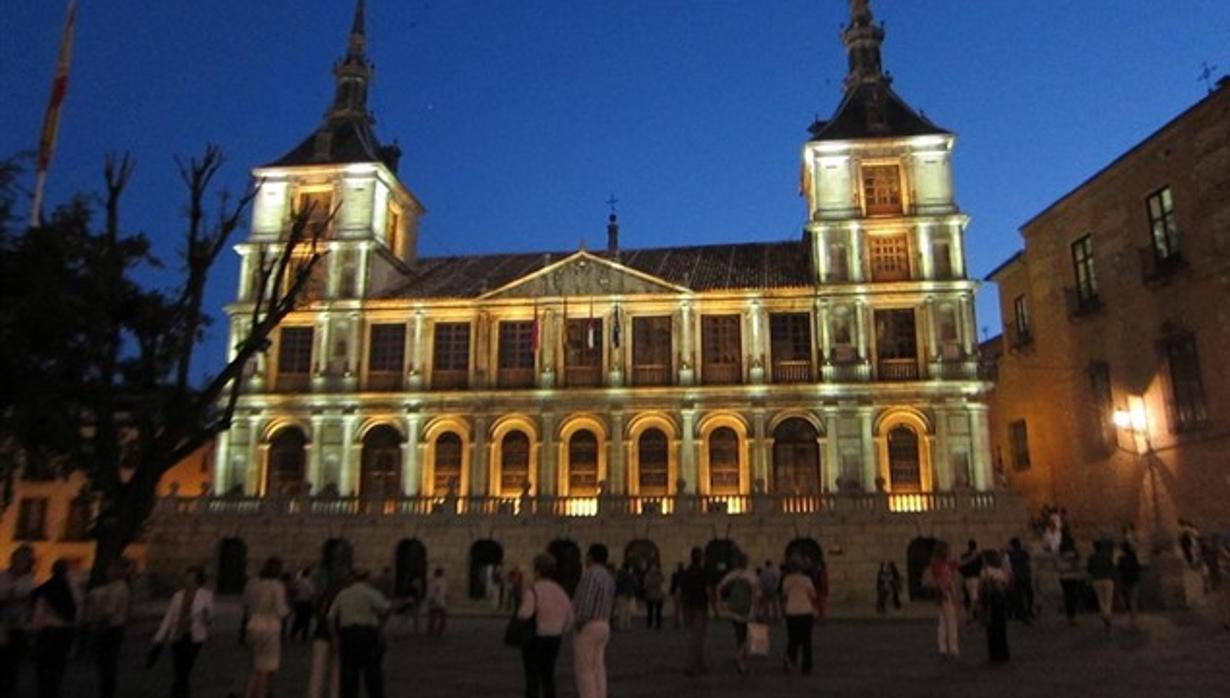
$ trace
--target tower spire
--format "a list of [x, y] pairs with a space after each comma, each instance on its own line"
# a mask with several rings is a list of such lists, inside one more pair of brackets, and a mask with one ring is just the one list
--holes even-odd
[[850, 23], [842, 33], [842, 40], [846, 47], [848, 56], [848, 73], [845, 79], [844, 85], [847, 92], [863, 83], [882, 83], [886, 85], [891, 81], [883, 72], [881, 57], [881, 47], [885, 34], [883, 26], [874, 25], [874, 18], [870, 8], [870, 0], [850, 0]]
[[367, 108], [367, 91], [374, 69], [366, 55], [365, 8], [365, 0], [357, 0], [346, 55], [333, 66], [336, 85], [335, 98], [326, 115], [326, 120], [331, 121], [341, 119], [359, 119], [370, 124], [372, 120]]

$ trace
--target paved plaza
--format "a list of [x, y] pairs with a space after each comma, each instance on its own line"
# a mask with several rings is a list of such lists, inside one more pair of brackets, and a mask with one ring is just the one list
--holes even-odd
[[[1070, 629], [1059, 617], [1048, 617], [1034, 627], [1010, 626], [1012, 663], [1002, 668], [985, 664], [985, 637], [979, 625], [966, 628], [962, 638], [963, 659], [957, 664], [939, 661], [934, 650], [935, 624], [920, 618], [840, 620], [816, 629], [816, 672], [810, 677], [784, 676], [780, 667], [785, 629], [774, 628], [772, 656], [755, 660], [751, 677], [739, 678], [729, 659], [733, 641], [728, 624], [714, 621], [709, 638], [710, 675], [694, 680], [683, 677], [681, 669], [686, 640], [684, 632], [668, 628], [654, 632], [638, 627], [614, 634], [608, 655], [611, 698], [704, 696], [721, 697], [783, 696], [1002, 697], [1047, 696], [1183, 698], [1230, 696], [1230, 634], [1199, 614], [1179, 613], [1143, 616], [1138, 630], [1118, 629], [1108, 639], [1096, 618], [1085, 615], [1078, 626]], [[442, 640], [407, 634], [394, 637], [385, 663], [390, 698], [476, 696], [491, 698], [523, 695], [519, 654], [501, 645], [504, 622], [496, 618], [455, 618]], [[232, 609], [224, 609], [195, 673], [193, 698], [225, 698], [233, 690], [241, 695], [247, 658], [236, 642], [236, 619]], [[120, 694], [129, 698], [168, 696], [170, 669], [167, 656], [151, 672], [142, 669], [151, 623], [138, 624], [125, 646]], [[303, 697], [307, 678], [307, 647], [293, 644], [288, 650], [275, 695], [279, 698]], [[91, 663], [81, 656], [71, 665], [64, 696], [83, 698], [95, 695]], [[559, 667], [560, 696], [575, 696], [567, 643]], [[27, 670], [25, 696], [33, 695]]]

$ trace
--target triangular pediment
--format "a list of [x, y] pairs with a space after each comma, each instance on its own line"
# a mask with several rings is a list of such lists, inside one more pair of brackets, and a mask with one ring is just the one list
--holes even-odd
[[501, 287], [483, 294], [482, 298], [497, 298], [630, 295], [687, 293], [689, 289], [585, 251], [580, 251], [519, 278]]

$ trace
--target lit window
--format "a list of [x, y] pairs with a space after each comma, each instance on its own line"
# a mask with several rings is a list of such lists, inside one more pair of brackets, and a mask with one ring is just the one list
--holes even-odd
[[1153, 253], [1156, 261], [1166, 261], [1178, 253], [1178, 234], [1175, 220], [1174, 205], [1171, 190], [1168, 186], [1147, 197], [1147, 207]]
[[908, 280], [910, 276], [909, 251], [908, 237], [904, 234], [872, 235], [868, 237], [868, 244], [870, 258], [872, 281], [893, 281]]
[[890, 215], [902, 213], [901, 186], [899, 168], [895, 165], [880, 165], [862, 167], [864, 203], [867, 215]]
[[390, 250], [395, 254], [400, 254], [399, 246], [401, 241], [401, 211], [399, 207], [394, 204], [390, 203], [387, 210], [386, 217], [386, 227], [385, 234], [386, 242]]
[[1095, 303], [1098, 298], [1098, 289], [1094, 266], [1092, 239], [1088, 234], [1071, 243], [1071, 253], [1075, 276], [1077, 301], [1080, 306], [1086, 306]]

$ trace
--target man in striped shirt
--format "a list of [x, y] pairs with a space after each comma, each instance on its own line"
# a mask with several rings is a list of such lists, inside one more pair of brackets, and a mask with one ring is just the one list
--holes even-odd
[[586, 568], [579, 583], [574, 596], [574, 671], [580, 698], [605, 698], [607, 694], [605, 660], [605, 650], [610, 634], [610, 621], [615, 589], [614, 580], [607, 567], [608, 548], [601, 544], [594, 544], [589, 547], [586, 557]]

